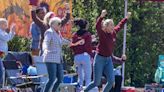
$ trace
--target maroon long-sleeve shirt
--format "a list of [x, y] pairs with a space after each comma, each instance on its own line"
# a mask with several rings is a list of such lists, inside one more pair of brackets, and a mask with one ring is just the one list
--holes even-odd
[[126, 22], [127, 20], [127, 18], [123, 18], [119, 23], [118, 25], [114, 27], [114, 30], [116, 30], [112, 33], [107, 33], [102, 30], [102, 22], [103, 18], [99, 17], [97, 20], [96, 27], [97, 33], [99, 37], [99, 42], [97, 51], [99, 55], [101, 55], [107, 57], [112, 55], [114, 47], [114, 45], [116, 41], [116, 33], [120, 31], [120, 30]]
[[81, 36], [79, 36], [75, 33], [72, 38], [72, 42], [75, 43], [80, 40], [83, 39], [85, 40], [85, 43], [83, 45], [79, 45], [71, 47], [74, 53], [74, 55], [81, 54], [85, 52], [86, 52], [91, 55], [92, 51], [91, 37], [91, 33], [87, 32], [86, 32]]

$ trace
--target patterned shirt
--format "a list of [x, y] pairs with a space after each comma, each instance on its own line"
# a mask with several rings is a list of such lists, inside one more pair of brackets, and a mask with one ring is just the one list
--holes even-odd
[[43, 61], [46, 62], [61, 63], [62, 63], [62, 46], [65, 45], [70, 44], [70, 41], [67, 40], [63, 38], [60, 34], [59, 32], [59, 34], [55, 31], [53, 30], [55, 29], [50, 28], [45, 32], [44, 36], [43, 45]]

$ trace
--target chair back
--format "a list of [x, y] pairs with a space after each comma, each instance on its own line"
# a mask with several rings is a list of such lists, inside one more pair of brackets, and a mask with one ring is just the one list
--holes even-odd
[[18, 78], [20, 74], [20, 70], [21, 71], [18, 66], [18, 65], [15, 60], [8, 60], [10, 61], [5, 60], [4, 62], [3, 60], [3, 64], [5, 69], [5, 73], [6, 79], [5, 79], [7, 83], [8, 84], [15, 85], [21, 83], [25, 82], [21, 79], [19, 78]]

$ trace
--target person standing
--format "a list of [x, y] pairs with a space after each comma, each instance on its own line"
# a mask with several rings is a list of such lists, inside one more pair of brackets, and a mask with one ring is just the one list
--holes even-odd
[[[4, 72], [3, 74], [3, 68], [2, 59], [8, 52], [8, 41], [9, 41], [14, 37], [15, 33], [15, 24], [12, 24], [10, 30], [9, 34], [7, 31], [8, 25], [8, 21], [4, 18], [0, 18], [0, 84], [3, 84], [4, 80], [3, 81], [3, 76]], [[4, 85], [0, 85], [0, 87], [2, 86]]]
[[[57, 92], [55, 91], [58, 89], [59, 85], [63, 80], [63, 65], [62, 50], [62, 46], [64, 45], [75, 46], [81, 43], [82, 40], [81, 40], [78, 42], [74, 43], [74, 44], [67, 40], [62, 37], [60, 32], [61, 28], [61, 19], [57, 17], [52, 17], [54, 18], [51, 18], [49, 23], [50, 27], [45, 33], [44, 35], [43, 46], [43, 62], [47, 63], [46, 64], [49, 79], [45, 87], [44, 92]], [[52, 91], [51, 90], [52, 87]]]
[[[39, 26], [34, 22], [32, 22], [30, 27], [30, 31], [32, 36], [31, 49], [33, 57], [34, 56], [39, 56], [40, 51], [41, 49], [40, 50], [41, 46], [40, 47], [41, 43], [40, 44], [41, 37], [41, 30]], [[44, 8], [40, 7], [38, 7], [35, 12], [36, 12], [36, 16], [37, 15], [39, 19], [43, 20], [44, 17], [46, 13], [44, 10]]]
[[83, 19], [78, 19], [80, 20], [76, 20], [75, 25], [78, 26], [79, 30], [75, 33], [74, 34], [72, 38], [72, 42], [74, 43], [82, 39], [84, 39], [84, 43], [83, 44], [72, 47], [71, 47], [74, 53], [74, 62], [77, 67], [78, 78], [78, 82], [80, 86], [80, 89], [82, 89], [84, 80], [85, 80], [85, 86], [89, 85], [89, 84], [91, 81], [91, 74], [92, 70], [91, 65], [91, 61], [92, 47], [92, 43], [91, 34], [88, 30], [88, 27], [89, 25], [87, 21]]
[[115, 77], [114, 79], [113, 65], [112, 58], [111, 57], [113, 52], [115, 41], [116, 43], [116, 35], [120, 30], [126, 22], [129, 17], [129, 15], [125, 18], [122, 19], [117, 26], [114, 26], [114, 23], [112, 19], [108, 19], [104, 20], [104, 18], [107, 14], [107, 12], [106, 10], [102, 10], [101, 14], [98, 18], [96, 24], [96, 28], [99, 39], [98, 49], [94, 59], [94, 68], [93, 73], [94, 77], [93, 78], [93, 82], [90, 83], [84, 91], [84, 92], [88, 92], [93, 88], [99, 85], [101, 81], [101, 78], [103, 74], [104, 73], [106, 77], [107, 81], [107, 82], [103, 91], [104, 92], [109, 92], [112, 87], [113, 83], [114, 85]]

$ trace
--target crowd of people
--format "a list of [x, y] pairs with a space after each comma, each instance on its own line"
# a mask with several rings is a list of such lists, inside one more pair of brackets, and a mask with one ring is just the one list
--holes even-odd
[[[126, 59], [126, 55], [122, 55], [120, 58], [113, 55], [113, 50], [115, 46], [116, 39], [116, 35], [127, 21], [130, 16], [130, 13], [124, 18], [115, 26], [112, 19], [105, 19], [107, 12], [106, 10], [102, 10], [102, 11], [96, 22], [96, 29], [98, 38], [99, 38], [97, 46], [93, 46], [92, 41], [93, 40], [92, 35], [89, 31], [89, 23], [86, 19], [79, 18], [72, 20], [70, 18], [70, 9], [69, 4], [65, 3], [65, 15], [62, 19], [57, 16], [54, 12], [50, 11], [48, 3], [42, 2], [38, 4], [37, 0], [29, 0], [32, 7], [31, 16], [33, 21], [31, 24], [30, 30], [32, 37], [31, 48], [31, 52], [32, 56], [43, 56], [43, 61], [46, 65], [48, 74], [48, 80], [43, 91], [44, 92], [56, 92], [58, 88], [60, 83], [62, 83], [63, 79], [63, 68], [62, 45], [68, 45], [72, 50], [74, 54], [74, 63], [77, 67], [78, 81], [79, 86], [80, 84], [80, 89], [83, 89], [83, 86], [87, 86], [86, 87], [83, 92], [89, 92], [91, 89], [100, 85], [102, 75], [104, 74], [107, 81], [103, 92], [109, 92], [112, 87], [115, 83], [115, 79], [113, 70], [114, 68], [113, 63], [117, 63], [122, 64]], [[12, 25], [9, 32], [7, 32], [8, 24], [6, 18], [0, 18], [0, 41], [1, 45], [0, 46], [0, 84], [2, 84], [3, 69], [2, 58], [6, 55], [8, 51], [8, 47], [7, 42], [13, 38], [15, 34], [15, 24]], [[61, 32], [61, 27], [65, 25], [68, 21], [72, 21], [73, 25], [78, 28], [78, 31], [72, 34], [72, 38], [70, 39], [63, 38]], [[92, 72], [93, 74], [93, 82], [92, 79]], [[85, 85], [83, 83], [85, 79]], [[96, 53], [92, 52], [95, 51]], [[92, 63], [93, 60], [93, 65]]]

